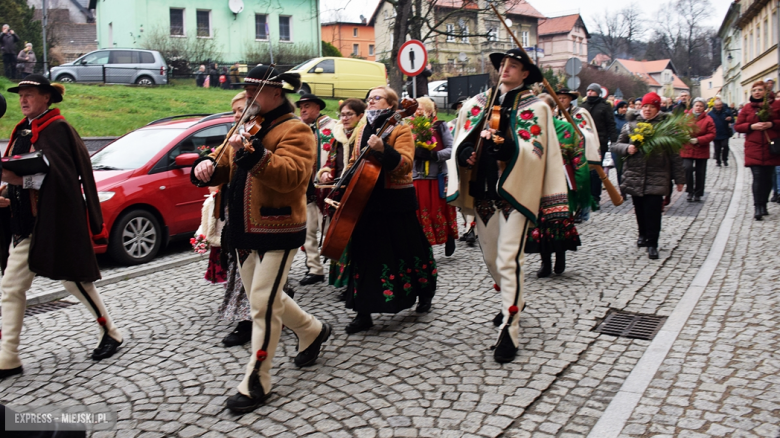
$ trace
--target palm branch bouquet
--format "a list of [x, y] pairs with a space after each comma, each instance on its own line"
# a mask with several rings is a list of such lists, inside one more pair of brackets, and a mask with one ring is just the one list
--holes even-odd
[[670, 115], [655, 125], [645, 122], [639, 122], [630, 136], [631, 143], [635, 145], [640, 152], [647, 156], [664, 153], [677, 154], [690, 140], [694, 135], [697, 128], [692, 116], [684, 113]]
[[756, 114], [761, 122], [765, 122], [770, 121], [771, 115], [772, 117], [772, 112], [770, 107], [770, 103], [766, 95], [765, 96], [761, 107]]

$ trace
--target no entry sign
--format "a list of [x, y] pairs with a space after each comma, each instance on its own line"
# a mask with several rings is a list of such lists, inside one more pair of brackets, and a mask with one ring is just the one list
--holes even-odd
[[415, 76], [421, 73], [425, 68], [428, 62], [427, 57], [427, 51], [423, 43], [417, 40], [410, 40], [403, 44], [399, 50], [397, 60], [400, 71], [407, 76]]

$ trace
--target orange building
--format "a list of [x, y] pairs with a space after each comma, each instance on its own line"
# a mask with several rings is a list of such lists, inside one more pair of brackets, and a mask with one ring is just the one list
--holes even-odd
[[361, 22], [346, 22], [340, 21], [327, 23], [323, 23], [321, 27], [321, 32], [322, 40], [330, 43], [340, 50], [344, 57], [356, 57], [372, 61], [376, 60], [374, 27], [368, 25], [364, 18]]

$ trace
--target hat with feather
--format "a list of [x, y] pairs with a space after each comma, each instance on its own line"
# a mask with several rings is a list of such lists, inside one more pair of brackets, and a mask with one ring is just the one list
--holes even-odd
[[18, 83], [16, 87], [8, 88], [7, 92], [19, 93], [19, 90], [26, 88], [37, 88], [44, 93], [48, 93], [51, 95], [51, 99], [50, 103], [57, 103], [62, 102], [65, 92], [65, 88], [63, 85], [56, 83], [52, 83], [44, 76], [37, 74], [32, 74], [27, 76]]
[[271, 66], [263, 65], [259, 65], [248, 72], [242, 85], [247, 86], [263, 86], [263, 84], [268, 87], [276, 88], [280, 88], [285, 92], [293, 93], [298, 91], [301, 86], [301, 79], [299, 73], [280, 73]]

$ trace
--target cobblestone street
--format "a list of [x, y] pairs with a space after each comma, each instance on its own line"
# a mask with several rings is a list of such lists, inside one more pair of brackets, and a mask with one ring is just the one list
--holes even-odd
[[[236, 391], [250, 353], [248, 346], [225, 348], [219, 341], [234, 328], [215, 314], [225, 289], [202, 280], [207, 261], [177, 248], [143, 268], [119, 268], [101, 260], [105, 281], [98, 289], [126, 339], [117, 356], [97, 363], [88, 356], [96, 341], [95, 323], [81, 304], [26, 317], [20, 348], [25, 374], [0, 381], [3, 405], [30, 406], [106, 403], [120, 414], [115, 432], [93, 432], [92, 436], [194, 437], [305, 436], [350, 437], [585, 437], [602, 418], [613, 418], [613, 403], [637, 364], [656, 354], [650, 341], [611, 336], [593, 331], [611, 309], [668, 317], [688, 301], [686, 292], [703, 269], [715, 270], [673, 344], [645, 389], [638, 393], [636, 406], [609, 432], [619, 437], [780, 437], [780, 326], [776, 315], [780, 275], [780, 204], [769, 204], [770, 215], [760, 222], [752, 220], [751, 172], [734, 159], [730, 167], [717, 167], [710, 159], [703, 203], [687, 203], [684, 193], [676, 193], [663, 218], [658, 260], [649, 260], [643, 248], [636, 248], [636, 225], [631, 200], [615, 208], [603, 193], [604, 208], [578, 227], [583, 244], [577, 252], [568, 253], [566, 273], [539, 280], [535, 274], [540, 265], [538, 255], [526, 256], [525, 287], [527, 306], [521, 317], [521, 345], [515, 362], [497, 365], [489, 349], [498, 334], [491, 321], [500, 307], [479, 250], [460, 242], [454, 256], [445, 258], [443, 245], [435, 248], [440, 281], [431, 313], [418, 315], [411, 309], [395, 315], [374, 315], [374, 328], [348, 337], [343, 329], [355, 315], [336, 299], [339, 291], [325, 285], [297, 286], [305, 271], [302, 252], [297, 253], [291, 275], [300, 307], [335, 326], [315, 367], [299, 369], [292, 362], [298, 340], [285, 329], [274, 363], [274, 392], [265, 406], [241, 417], [224, 410], [225, 400]], [[722, 257], [712, 267], [706, 262], [733, 198], [739, 200]], [[43, 296], [59, 284], [37, 278], [33, 292]], [[740, 156], [742, 140], [731, 140], [733, 154]]]

